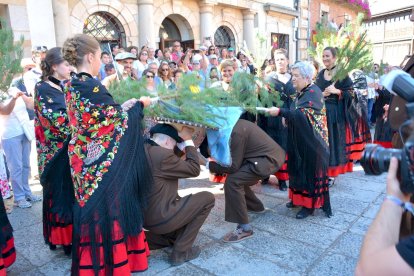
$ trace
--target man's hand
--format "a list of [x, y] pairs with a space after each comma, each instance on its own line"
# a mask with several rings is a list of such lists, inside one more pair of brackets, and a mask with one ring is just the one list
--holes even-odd
[[278, 116], [280, 112], [280, 108], [276, 107], [270, 107], [267, 112], [272, 116]]
[[394, 157], [392, 157], [390, 161], [390, 163], [387, 178], [387, 194], [390, 195], [394, 196], [400, 199], [405, 202], [409, 201], [410, 197], [410, 195], [403, 194], [400, 189], [400, 183], [397, 177], [398, 167], [398, 159]]
[[192, 136], [194, 132], [194, 129], [186, 126], [183, 126], [181, 130], [178, 134], [184, 141], [188, 140], [192, 140]]

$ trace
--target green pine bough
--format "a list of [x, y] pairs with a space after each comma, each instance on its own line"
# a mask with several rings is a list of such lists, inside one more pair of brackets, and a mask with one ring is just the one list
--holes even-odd
[[23, 54], [23, 47], [22, 47], [24, 39], [23, 35], [18, 42], [14, 41], [14, 37], [13, 32], [8, 26], [5, 20], [1, 16], [0, 19], [0, 71], [2, 75], [0, 79], [0, 103], [4, 101], [8, 96], [7, 92], [13, 79], [16, 75], [22, 71], [21, 65], [20, 65]]
[[359, 13], [355, 22], [338, 30], [332, 26], [329, 22], [318, 22], [316, 26], [316, 34], [312, 37], [313, 46], [309, 49], [309, 55], [322, 65], [322, 60], [323, 50], [327, 47], [335, 47], [338, 49], [336, 71], [332, 79], [333, 82], [344, 79], [351, 72], [356, 69], [372, 68], [373, 61], [371, 44], [367, 39], [367, 31], [362, 28], [362, 21], [365, 14]]
[[[229, 91], [225, 91], [220, 88], [206, 88], [200, 91], [199, 86], [200, 79], [194, 74], [189, 74], [183, 75], [177, 85], [176, 89], [170, 90], [161, 85], [157, 89], [159, 99], [158, 103], [151, 106], [145, 109], [145, 115], [149, 117], [160, 117], [181, 120], [198, 123], [210, 128], [219, 128], [218, 119], [223, 119], [213, 112], [215, 107], [240, 107], [249, 112], [256, 114], [256, 107], [281, 106], [279, 92], [269, 89], [268, 85], [258, 78], [250, 74], [242, 73], [235, 73], [232, 80]], [[122, 103], [132, 98], [139, 98], [142, 96], [151, 96], [146, 87], [146, 79], [139, 80], [141, 81], [129, 80], [125, 80], [112, 84], [109, 90], [117, 103]]]

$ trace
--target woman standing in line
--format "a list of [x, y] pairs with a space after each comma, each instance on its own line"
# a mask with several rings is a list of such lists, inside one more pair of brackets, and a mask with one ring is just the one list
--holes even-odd
[[149, 251], [142, 225], [145, 200], [152, 183], [152, 175], [145, 153], [141, 126], [143, 115], [143, 107], [150, 105], [150, 99], [146, 97], [139, 100], [134, 99], [127, 101], [121, 106], [114, 101], [111, 95], [101, 83], [93, 78], [98, 72], [100, 65], [100, 46], [95, 38], [80, 33], [66, 40], [63, 47], [63, 58], [76, 67], [78, 74], [74, 75], [65, 86], [66, 103], [68, 112], [71, 138], [68, 146], [68, 150], [75, 195], [73, 232], [72, 275], [125, 275], [146, 270], [148, 266], [147, 258]]
[[40, 181], [43, 187], [43, 234], [46, 244], [48, 244], [51, 250], [55, 250], [57, 245], [62, 245], [64, 250], [65, 254], [69, 255], [71, 251], [72, 237], [72, 207], [74, 200], [73, 189], [73, 185], [70, 173], [66, 141], [69, 135], [69, 127], [64, 94], [62, 90], [61, 83], [70, 78], [70, 72], [71, 68], [68, 62], [63, 59], [60, 47], [56, 47], [47, 51], [45, 59], [41, 62], [42, 76], [42, 81], [36, 84], [35, 89], [34, 107], [35, 111], [35, 129]]

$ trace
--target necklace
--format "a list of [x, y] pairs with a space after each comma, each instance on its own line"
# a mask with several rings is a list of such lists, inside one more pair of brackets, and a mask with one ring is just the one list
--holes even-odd
[[328, 76], [331, 77], [332, 76], [332, 72], [335, 68], [337, 66], [334, 66], [330, 69], [326, 68]]

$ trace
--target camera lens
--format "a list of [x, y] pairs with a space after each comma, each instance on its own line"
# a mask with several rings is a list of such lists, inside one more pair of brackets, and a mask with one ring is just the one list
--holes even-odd
[[389, 166], [391, 157], [396, 157], [401, 162], [401, 150], [397, 149], [386, 149], [381, 146], [374, 144], [367, 144], [360, 162], [366, 174], [371, 175], [379, 175], [384, 172], [388, 171]]

